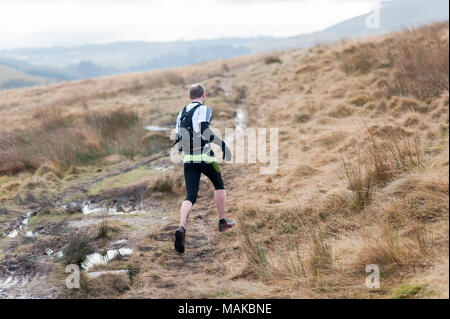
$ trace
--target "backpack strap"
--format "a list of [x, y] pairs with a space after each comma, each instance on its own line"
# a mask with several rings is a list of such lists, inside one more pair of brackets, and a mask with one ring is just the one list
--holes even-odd
[[[181, 114], [181, 119], [185, 118], [187, 115], [192, 116], [195, 111], [203, 104], [199, 102], [194, 102], [198, 104], [192, 108], [188, 113], [187, 108], [187, 106], [184, 107]], [[176, 141], [173, 143], [172, 147], [181, 141], [181, 135], [178, 134]]]
[[187, 112], [187, 108], [186, 106], [184, 110], [188, 113], [191, 114], [192, 114], [201, 106], [203, 105], [199, 102], [195, 102], [198, 104], [192, 108], [189, 112]]
[[181, 118], [188, 118], [192, 120], [192, 118], [197, 109], [203, 104], [198, 104], [191, 109], [192, 110], [187, 111], [187, 110], [186, 106], [185, 109], [182, 111], [184, 111]]
[[187, 113], [192, 113], [193, 114], [197, 108], [201, 106], [202, 104], [203, 106], [203, 104], [199, 102], [194, 102], [198, 104], [192, 108], [189, 112], [187, 110], [187, 106], [184, 107], [182, 111], [181, 118], [187, 115]]

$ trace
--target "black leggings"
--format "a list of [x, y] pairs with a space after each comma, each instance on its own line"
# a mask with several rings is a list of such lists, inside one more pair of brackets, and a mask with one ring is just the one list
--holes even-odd
[[198, 162], [192, 163], [186, 162], [188, 163], [184, 163], [184, 173], [185, 177], [186, 191], [187, 195], [186, 200], [190, 201], [193, 205], [196, 202], [198, 193], [200, 179], [201, 173], [207, 176], [214, 185], [215, 190], [224, 190], [224, 185], [219, 166], [217, 162], [213, 163]]

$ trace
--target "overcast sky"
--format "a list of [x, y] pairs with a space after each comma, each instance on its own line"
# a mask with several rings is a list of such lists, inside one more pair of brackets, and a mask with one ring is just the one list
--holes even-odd
[[317, 31], [349, 18], [366, 13], [373, 9], [376, 0], [191, 0], [9, 0], [0, 0], [0, 48], [56, 46], [67, 46], [91, 43], [102, 43], [118, 41], [164, 41], [206, 39], [223, 37], [290, 36]]

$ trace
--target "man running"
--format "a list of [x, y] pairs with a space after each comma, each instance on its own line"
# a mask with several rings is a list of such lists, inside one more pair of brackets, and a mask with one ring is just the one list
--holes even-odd
[[231, 161], [231, 153], [225, 142], [215, 135], [210, 128], [211, 116], [211, 108], [204, 105], [206, 94], [204, 86], [200, 84], [195, 84], [190, 87], [189, 96], [191, 103], [185, 107], [178, 115], [176, 126], [177, 140], [174, 144], [179, 143], [179, 151], [184, 151], [184, 172], [187, 196], [180, 209], [180, 228], [176, 230], [174, 247], [179, 253], [183, 253], [185, 249], [186, 224], [191, 210], [196, 201], [199, 187], [200, 177], [202, 173], [208, 177], [213, 184], [215, 189], [215, 201], [218, 212], [219, 221], [218, 230], [224, 231], [235, 226], [235, 221], [225, 217], [225, 205], [226, 195], [219, 165], [211, 148], [211, 142], [221, 147], [224, 160]]

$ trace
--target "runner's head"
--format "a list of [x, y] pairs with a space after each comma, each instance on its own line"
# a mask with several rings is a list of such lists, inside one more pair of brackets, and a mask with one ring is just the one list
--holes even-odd
[[204, 103], [206, 96], [205, 87], [201, 84], [195, 84], [191, 86], [189, 90], [189, 96], [192, 102], [193, 101], [197, 101], [203, 103]]

